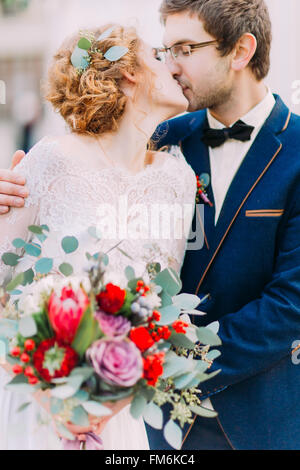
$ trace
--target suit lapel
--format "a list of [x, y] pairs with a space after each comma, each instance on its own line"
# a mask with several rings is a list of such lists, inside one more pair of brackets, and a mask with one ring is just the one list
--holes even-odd
[[[188, 162], [199, 177], [202, 173], [207, 173], [211, 180], [211, 171], [208, 147], [201, 140], [203, 127], [207, 124], [207, 120], [206, 113], [202, 114], [200, 119], [194, 120], [191, 121], [190, 125], [192, 132], [189, 138], [181, 143], [182, 152], [185, 155]], [[196, 207], [196, 216], [203, 229], [206, 249], [210, 250], [210, 247], [214, 234], [215, 203], [211, 183], [206, 189], [209, 200], [214, 204], [212, 208], [208, 204], [204, 204], [204, 219], [202, 221], [200, 209]]]
[[[249, 151], [238, 170], [230, 186], [223, 204], [216, 227], [214, 227], [214, 211], [211, 210], [212, 215], [206, 219], [205, 230], [209, 237], [211, 245], [210, 248], [211, 255], [196, 289], [196, 295], [211, 265], [218, 254], [230, 230], [247, 199], [261, 180], [281, 150], [282, 145], [278, 136], [282, 131], [286, 129], [290, 113], [279, 97], [276, 97], [276, 104], [271, 114], [255, 140]], [[208, 221], [211, 227], [206, 226]], [[208, 207], [206, 213], [211, 208]]]

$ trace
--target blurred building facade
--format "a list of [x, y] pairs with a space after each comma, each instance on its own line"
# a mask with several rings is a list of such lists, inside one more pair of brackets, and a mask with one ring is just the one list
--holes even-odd
[[[139, 32], [146, 41], [154, 45], [161, 45], [163, 29], [159, 22], [158, 8], [162, 0], [0, 0], [0, 137], [1, 141], [0, 160], [0, 167], [8, 167], [13, 152], [18, 148], [28, 148], [44, 134], [56, 134], [65, 132], [64, 122], [43, 102], [41, 84], [46, 75], [49, 64], [53, 54], [66, 36], [81, 28], [85, 29], [108, 22], [117, 21], [136, 26]], [[300, 40], [300, 0], [267, 0], [273, 24], [272, 64], [270, 73], [266, 81], [273, 91], [280, 94], [293, 111], [300, 114], [300, 59], [298, 51]]]

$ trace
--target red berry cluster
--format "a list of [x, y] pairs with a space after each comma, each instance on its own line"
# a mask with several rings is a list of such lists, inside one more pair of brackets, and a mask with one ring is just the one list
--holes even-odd
[[181, 333], [186, 334], [186, 329], [189, 325], [189, 324], [180, 320], [176, 320], [172, 325], [173, 329], [177, 332], [175, 333]]
[[150, 291], [150, 287], [147, 285], [145, 285], [144, 281], [140, 280], [138, 282], [137, 280], [136, 292], [140, 293], [142, 295], [140, 296], [144, 296]]
[[161, 313], [156, 310], [154, 310], [152, 315], [148, 320], [148, 330], [151, 336], [155, 342], [157, 342], [161, 340], [161, 339], [168, 340], [171, 334], [171, 331], [170, 331], [168, 326], [164, 326], [158, 327], [157, 326], [154, 322], [155, 321], [160, 321], [161, 317]]
[[30, 366], [25, 367], [31, 360], [29, 353], [35, 350], [36, 346], [35, 341], [31, 339], [27, 339], [24, 344], [24, 348], [17, 346], [13, 348], [10, 352], [11, 357], [19, 358], [23, 365], [17, 364], [13, 366], [12, 371], [17, 375], [24, 373], [24, 374], [28, 379], [28, 383], [31, 385], [36, 385], [39, 381], [35, 373], [34, 369]]
[[161, 352], [151, 355], [150, 355], [145, 358], [143, 358], [143, 362], [144, 368], [143, 378], [147, 380], [148, 385], [153, 386], [155, 386], [157, 382], [159, 377], [163, 374], [163, 365], [165, 354]]

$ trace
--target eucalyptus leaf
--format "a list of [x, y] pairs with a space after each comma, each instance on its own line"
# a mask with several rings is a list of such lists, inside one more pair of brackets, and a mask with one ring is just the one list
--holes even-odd
[[175, 377], [193, 369], [194, 365], [194, 361], [186, 358], [182, 356], [182, 357], [179, 356], [172, 351], [170, 351], [166, 356], [165, 362], [164, 363], [164, 367], [163, 378]]
[[172, 305], [168, 305], [168, 306], [161, 308], [160, 307], [161, 318], [159, 322], [156, 323], [159, 325], [169, 325], [178, 319], [178, 318], [180, 314], [180, 309], [177, 307]]
[[190, 410], [194, 413], [200, 416], [207, 418], [214, 418], [219, 414], [213, 410], [200, 406], [189, 406]]
[[22, 283], [23, 287], [24, 286], [32, 284], [35, 276], [33, 269], [30, 269], [24, 272], [24, 279]]
[[19, 331], [21, 335], [25, 338], [29, 338], [35, 336], [37, 333], [37, 327], [34, 318], [31, 316], [25, 316], [20, 320], [19, 325]]
[[13, 241], [12, 243], [14, 247], [18, 249], [19, 248], [23, 248], [26, 244], [26, 243], [23, 239], [19, 238], [18, 238], [14, 240]]
[[107, 38], [111, 35], [115, 28], [116, 27], [110, 27], [110, 28], [106, 30], [101, 34], [100, 35], [97, 39], [97, 41], [101, 41]]
[[43, 228], [40, 226], [34, 225], [32, 225], [28, 227], [28, 230], [33, 233], [36, 234], [43, 234]]
[[89, 56], [88, 52], [76, 46], [71, 56], [71, 62], [73, 66], [77, 69], [82, 69], [84, 70], [88, 68], [89, 64], [88, 60]]
[[4, 253], [1, 258], [4, 264], [8, 266], [12, 266], [12, 267], [17, 265], [20, 259], [20, 256], [16, 255], [18, 254], [7, 252], [9, 253]]
[[147, 405], [147, 401], [145, 397], [141, 394], [136, 394], [138, 395], [135, 395], [131, 403], [130, 409], [130, 413], [131, 415], [134, 419], [138, 419], [143, 415]]
[[196, 334], [200, 342], [205, 345], [216, 346], [218, 346], [222, 344], [222, 343], [219, 337], [210, 329], [206, 327], [200, 327], [196, 328]]
[[[188, 384], [193, 381], [197, 378], [198, 374], [197, 372], [188, 372], [190, 373], [185, 373], [175, 378], [174, 379], [174, 384], [177, 389], [181, 390], [188, 387], [187, 386]], [[199, 383], [199, 380], [196, 380], [196, 384]]]
[[31, 256], [38, 257], [41, 255], [41, 247], [38, 245], [32, 243], [30, 244], [26, 244], [24, 248], [26, 253]]
[[75, 393], [74, 398], [82, 403], [83, 402], [87, 401], [89, 399], [89, 395], [85, 390], [79, 389], [81, 390], [78, 390], [76, 394]]
[[63, 410], [64, 404], [63, 400], [56, 398], [52, 398], [54, 397], [50, 398], [50, 410], [52, 415], [55, 415], [59, 413]]
[[134, 279], [135, 277], [135, 273], [134, 269], [130, 266], [127, 266], [125, 269], [125, 274], [127, 279], [130, 280]]
[[0, 319], [0, 338], [12, 338], [15, 336], [18, 331], [18, 322], [15, 320], [7, 319], [3, 318], [5, 319]]
[[66, 263], [62, 263], [59, 267], [59, 271], [65, 276], [67, 277], [72, 275], [73, 273], [73, 268], [70, 264]]
[[191, 294], [187, 294], [183, 293], [173, 297], [173, 301], [174, 305], [181, 309], [187, 310], [191, 309], [195, 309], [200, 303], [200, 300], [198, 296]]
[[95, 401], [84, 401], [81, 406], [91, 415], [99, 417], [108, 416], [112, 414], [112, 412], [110, 409]]
[[80, 49], [85, 50], [86, 50], [90, 49], [92, 45], [91, 41], [86, 38], [82, 37], [79, 41], [77, 45]]
[[68, 398], [73, 397], [79, 389], [82, 383], [82, 377], [78, 376], [73, 376], [75, 377], [69, 377], [67, 383], [63, 385], [59, 385], [52, 389], [51, 392], [51, 396], [55, 398], [58, 398], [64, 400]]
[[173, 346], [178, 347], [182, 347], [187, 349], [192, 350], [194, 349], [195, 345], [185, 334], [181, 333], [172, 332], [172, 333], [168, 340], [167, 341], [171, 343]]
[[84, 406], [79, 405], [72, 410], [71, 421], [74, 424], [80, 426], [90, 426], [88, 414], [84, 408], [82, 407]]
[[73, 237], [64, 237], [61, 244], [64, 251], [68, 254], [72, 253], [76, 251], [79, 245], [77, 238]]
[[221, 352], [218, 350], [212, 350], [207, 353], [206, 358], [211, 361], [215, 360], [217, 358], [221, 355]]
[[183, 434], [182, 436], [182, 431], [178, 425], [172, 420], [169, 420], [167, 424], [165, 426], [163, 432], [164, 436], [166, 440], [169, 444], [172, 447], [177, 450], [181, 449]]
[[146, 423], [155, 429], [159, 429], [158, 430], [162, 429], [163, 425], [163, 413], [159, 406], [152, 402], [150, 402], [146, 407], [143, 414], [143, 417]]
[[163, 290], [161, 286], [155, 286], [158, 288], [162, 289], [162, 291], [159, 296], [160, 296], [161, 302], [161, 308], [168, 307], [166, 306], [173, 305], [172, 297], [165, 291], [167, 290]]
[[114, 62], [119, 60], [130, 50], [126, 47], [122, 46], [112, 46], [112, 47], [108, 49], [108, 51], [104, 54], [104, 58], [110, 61], [110, 62]]
[[154, 280], [155, 284], [159, 285], [164, 289], [166, 290], [169, 295], [173, 297], [174, 296], [179, 293], [182, 287], [182, 284], [180, 279], [178, 275], [174, 270], [170, 268], [166, 268], [157, 275]]
[[37, 273], [43, 274], [47, 274], [52, 270], [53, 266], [53, 259], [49, 258], [42, 258], [36, 262], [35, 267]]
[[5, 390], [12, 392], [20, 393], [25, 394], [29, 393], [30, 394], [34, 393], [37, 389], [38, 388], [29, 384], [28, 383], [28, 379], [22, 374], [15, 376], [10, 382], [5, 385]]

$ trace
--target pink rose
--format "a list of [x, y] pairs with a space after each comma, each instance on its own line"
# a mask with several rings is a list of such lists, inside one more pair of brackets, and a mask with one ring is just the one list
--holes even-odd
[[48, 309], [49, 319], [57, 338], [67, 344], [71, 344], [76, 334], [80, 321], [90, 302], [88, 297], [81, 287], [75, 293], [71, 287], [64, 287], [59, 298], [55, 292], [53, 292], [49, 300]]
[[119, 338], [115, 338], [113, 339], [102, 339], [95, 342], [87, 352], [87, 356], [96, 372], [106, 383], [123, 387], [130, 387], [137, 383], [143, 374], [143, 360], [140, 352], [133, 342]]

